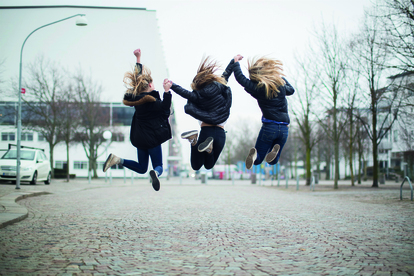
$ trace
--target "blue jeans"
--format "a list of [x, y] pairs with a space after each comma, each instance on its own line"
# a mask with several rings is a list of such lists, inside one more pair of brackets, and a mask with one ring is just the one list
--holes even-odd
[[288, 136], [288, 125], [269, 123], [263, 123], [257, 139], [255, 147], [257, 151], [257, 157], [254, 163], [256, 166], [262, 163], [264, 159], [268, 152], [270, 152], [275, 144], [280, 144], [280, 149], [275, 159], [268, 164], [273, 165], [277, 163], [279, 159], [284, 146], [287, 140]]
[[148, 169], [149, 157], [151, 157], [152, 167], [153, 167], [155, 171], [157, 171], [159, 176], [161, 175], [163, 171], [162, 154], [162, 150], [161, 145], [160, 145], [153, 148], [144, 150], [145, 149], [137, 149], [137, 152], [138, 162], [131, 160], [124, 159], [123, 162], [123, 166], [127, 167], [127, 168], [136, 172], [142, 174], [146, 173], [147, 169]]
[[[203, 126], [200, 131], [197, 143], [195, 146], [191, 146], [191, 167], [195, 170], [199, 170], [203, 165], [207, 169], [213, 168], [221, 153], [225, 144], [226, 138], [225, 132], [223, 128], [216, 126]], [[214, 137], [213, 145], [213, 149], [211, 153], [203, 152], [199, 152], [198, 149], [199, 144], [205, 141], [209, 137]]]

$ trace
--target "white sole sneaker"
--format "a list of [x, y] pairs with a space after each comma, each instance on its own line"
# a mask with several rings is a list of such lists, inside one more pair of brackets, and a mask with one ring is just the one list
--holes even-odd
[[280, 149], [280, 145], [276, 144], [273, 148], [272, 151], [271, 151], [266, 155], [265, 160], [268, 163], [272, 162], [276, 157]]
[[247, 167], [245, 168], [250, 170], [253, 166], [255, 159], [256, 161], [257, 155], [257, 150], [255, 148], [251, 148], [245, 162], [246, 166]]
[[103, 172], [105, 172], [111, 167], [110, 164], [111, 162], [114, 157], [114, 155], [112, 154], [110, 154], [104, 164], [103, 168]]
[[150, 174], [152, 185], [155, 191], [159, 191], [160, 187], [160, 182], [158, 177], [158, 173], [154, 170], [151, 170], [149, 174]]
[[208, 137], [204, 142], [200, 143], [198, 147], [198, 151], [201, 152], [207, 151], [209, 154], [212, 150], [212, 145], [214, 141], [213, 137]]
[[198, 134], [198, 131], [196, 130], [191, 130], [193, 131], [188, 131], [181, 134], [181, 138], [184, 139], [186, 139], [192, 136], [193, 135]]

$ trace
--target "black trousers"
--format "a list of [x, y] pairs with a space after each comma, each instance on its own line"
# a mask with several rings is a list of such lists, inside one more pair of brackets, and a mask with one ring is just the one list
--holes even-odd
[[[194, 170], [199, 170], [203, 165], [207, 169], [213, 168], [221, 153], [225, 144], [226, 137], [224, 129], [220, 127], [216, 126], [206, 126], [202, 127], [200, 132], [196, 146], [191, 146], [191, 165]], [[211, 153], [203, 152], [199, 152], [198, 149], [199, 144], [205, 141], [209, 137], [213, 137], [214, 139], [213, 145], [213, 149]]]

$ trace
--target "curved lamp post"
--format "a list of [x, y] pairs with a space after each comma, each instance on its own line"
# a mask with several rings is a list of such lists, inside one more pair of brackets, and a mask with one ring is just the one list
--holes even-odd
[[17, 155], [16, 178], [16, 189], [20, 189], [20, 163], [21, 143], [21, 91], [22, 69], [22, 59], [23, 49], [26, 42], [29, 37], [35, 32], [40, 29], [69, 19], [74, 17], [81, 16], [76, 22], [76, 26], [87, 26], [87, 22], [85, 14], [77, 14], [54, 22], [42, 26], [36, 29], [29, 34], [24, 41], [21, 49], [20, 56], [19, 80], [18, 101], [18, 106], [17, 129]]

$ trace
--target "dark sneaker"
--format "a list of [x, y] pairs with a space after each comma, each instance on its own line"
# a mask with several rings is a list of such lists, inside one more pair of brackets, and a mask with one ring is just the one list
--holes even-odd
[[273, 147], [272, 151], [271, 151], [266, 155], [265, 160], [268, 163], [272, 162], [276, 157], [279, 151], [280, 147], [281, 146], [277, 144]]
[[247, 167], [245, 168], [250, 170], [252, 168], [255, 161], [257, 157], [257, 150], [255, 148], [251, 148], [245, 162], [246, 166]]
[[149, 174], [150, 174], [152, 185], [155, 191], [159, 191], [160, 187], [160, 182], [158, 178], [158, 174], [155, 170], [151, 170]]
[[198, 135], [198, 131], [197, 130], [193, 130], [191, 131], [185, 132], [181, 134], [181, 138], [184, 139], [188, 139], [192, 146], [195, 146], [197, 142]]
[[206, 151], [207, 153], [211, 153], [213, 148], [213, 144], [214, 140], [213, 137], [208, 137], [205, 141], [199, 144], [198, 149], [199, 152], [203, 152]]
[[119, 164], [121, 159], [113, 154], [111, 153], [108, 157], [104, 164], [103, 168], [103, 172], [105, 172], [111, 167], [117, 164]]

